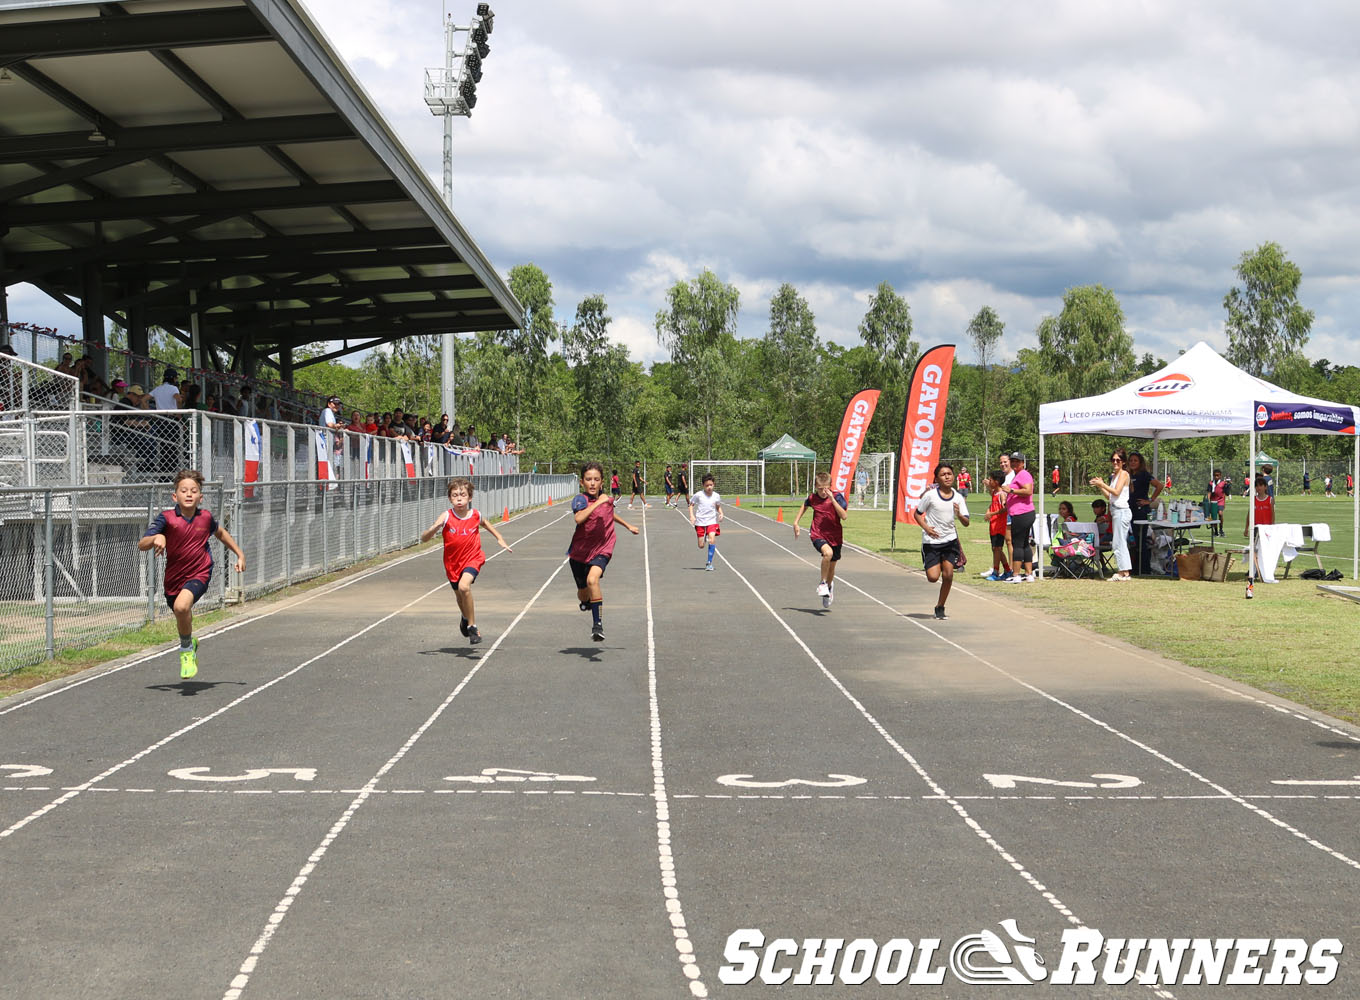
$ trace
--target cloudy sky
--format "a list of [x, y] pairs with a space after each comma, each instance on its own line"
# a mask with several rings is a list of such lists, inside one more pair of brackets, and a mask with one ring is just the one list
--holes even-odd
[[[1241, 252], [1276, 240], [1304, 273], [1301, 298], [1316, 314], [1308, 355], [1360, 365], [1360, 227], [1356, 155], [1360, 148], [1360, 8], [1353, 3], [1181, 2], [995, 2], [903, 0], [838, 5], [791, 0], [730, 3], [496, 0], [492, 49], [473, 118], [454, 120], [454, 210], [499, 270], [532, 260], [553, 279], [558, 318], [570, 319], [580, 298], [602, 291], [614, 318], [613, 333], [639, 361], [660, 358], [652, 321], [668, 287], [709, 267], [742, 290], [741, 336], [762, 336], [773, 290], [791, 281], [812, 304], [822, 338], [853, 345], [869, 293], [885, 279], [908, 298], [920, 343], [959, 341], [977, 308], [990, 304], [1006, 322], [1005, 353], [1033, 344], [1036, 324], [1071, 286], [1102, 282], [1120, 297], [1137, 350], [1169, 357], [1200, 339], [1224, 348], [1222, 300]], [[442, 0], [306, 0], [308, 8], [407, 146], [440, 185], [442, 128], [422, 102], [423, 68], [443, 64]], [[465, 22], [476, 3], [450, 0], [449, 11]]]

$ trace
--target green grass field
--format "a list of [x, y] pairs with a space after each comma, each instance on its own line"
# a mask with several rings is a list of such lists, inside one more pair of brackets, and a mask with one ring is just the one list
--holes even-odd
[[[1253, 601], [1244, 600], [1245, 570], [1239, 556], [1224, 584], [1144, 576], [1129, 584], [1111, 584], [1095, 580], [1046, 579], [1043, 583], [1016, 586], [984, 582], [977, 576], [991, 566], [991, 550], [985, 531], [984, 504], [961, 533], [970, 563], [957, 580], [1001, 598], [1041, 609], [1073, 623], [1291, 700], [1353, 723], [1360, 723], [1360, 604], [1320, 593], [1315, 582], [1296, 579], [1299, 571], [1316, 565], [1309, 554], [1300, 555], [1288, 580], [1272, 585], [1258, 584]], [[1330, 524], [1334, 539], [1323, 548], [1323, 566], [1340, 568], [1350, 586], [1352, 523], [1351, 500], [1289, 497], [1277, 499], [1277, 521]], [[844, 530], [847, 541], [919, 570], [921, 530], [908, 525], [897, 525], [895, 552], [890, 545], [890, 515], [885, 511], [853, 510]], [[1228, 503], [1227, 537], [1218, 542], [1241, 545], [1246, 503], [1237, 497]], [[782, 505], [786, 522], [796, 514], [799, 502], [743, 502], [743, 509], [774, 517]], [[1055, 513], [1058, 500], [1071, 499], [1080, 517], [1089, 511], [1092, 497], [1055, 497], [1045, 503]]]

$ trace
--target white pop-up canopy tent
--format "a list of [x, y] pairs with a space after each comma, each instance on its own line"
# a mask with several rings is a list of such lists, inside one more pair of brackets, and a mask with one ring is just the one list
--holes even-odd
[[[1250, 436], [1250, 454], [1255, 455], [1258, 429], [1272, 433], [1347, 434], [1355, 439], [1355, 462], [1360, 469], [1360, 436], [1355, 433], [1360, 410], [1353, 406], [1328, 402], [1294, 394], [1236, 368], [1202, 341], [1162, 369], [1101, 395], [1040, 405], [1039, 424], [1039, 468], [1045, 468], [1044, 437], [1056, 434], [1096, 434], [1157, 440], [1242, 434]], [[1353, 501], [1353, 578], [1360, 579], [1360, 495]], [[1040, 491], [1040, 524], [1043, 520], [1043, 491]]]

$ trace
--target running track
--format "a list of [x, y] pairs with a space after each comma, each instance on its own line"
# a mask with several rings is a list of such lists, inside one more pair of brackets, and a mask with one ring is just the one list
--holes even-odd
[[[1097, 928], [1108, 937], [1338, 938], [1345, 945], [1333, 983], [1305, 988], [1310, 996], [1360, 997], [1360, 735], [1351, 727], [1011, 605], [995, 589], [955, 587], [947, 623], [929, 617], [935, 590], [919, 575], [848, 550], [829, 613], [815, 596], [816, 554], [783, 525], [730, 509], [714, 573], [706, 573], [686, 519], [657, 505], [623, 515], [646, 530], [621, 537], [604, 583], [607, 642], [593, 644], [563, 559], [572, 524], [562, 505], [524, 515], [502, 529], [515, 551], [492, 558], [475, 589], [484, 645], [468, 647], [433, 548], [204, 633], [198, 679], [180, 683], [174, 651], [156, 651], [0, 705], [0, 877], [7, 942], [0, 954], [0, 996], [14, 998], [617, 997], [765, 996], [774, 985], [724, 986], [718, 975], [729, 934], [745, 927], [788, 938], [958, 939], [1013, 918], [1053, 965], [1064, 928]], [[1056, 987], [1044, 982], [1025, 997], [1294, 996], [1298, 987]], [[947, 976], [941, 985], [814, 987], [813, 996], [1003, 996]]]

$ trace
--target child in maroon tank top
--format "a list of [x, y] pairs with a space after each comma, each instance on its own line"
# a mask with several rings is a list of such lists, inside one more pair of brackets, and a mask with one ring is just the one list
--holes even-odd
[[157, 556], [165, 556], [164, 584], [165, 598], [175, 615], [180, 641], [181, 678], [188, 679], [196, 675], [198, 641], [192, 636], [193, 606], [206, 591], [212, 575], [213, 561], [207, 540], [214, 537], [236, 556], [235, 569], [239, 574], [245, 570], [245, 555], [225, 527], [220, 526], [209, 510], [201, 508], [203, 476], [197, 470], [182, 470], [176, 474], [174, 495], [176, 506], [157, 515], [137, 544], [139, 551], [155, 550]]
[[615, 508], [615, 498], [603, 491], [603, 469], [599, 462], [589, 462], [584, 467], [582, 475], [583, 492], [573, 499], [571, 506], [576, 526], [568, 553], [568, 562], [577, 586], [579, 608], [592, 613], [592, 639], [597, 642], [603, 642], [601, 578], [612, 555], [615, 542], [614, 523], [620, 524], [636, 536], [640, 530], [617, 515]]

